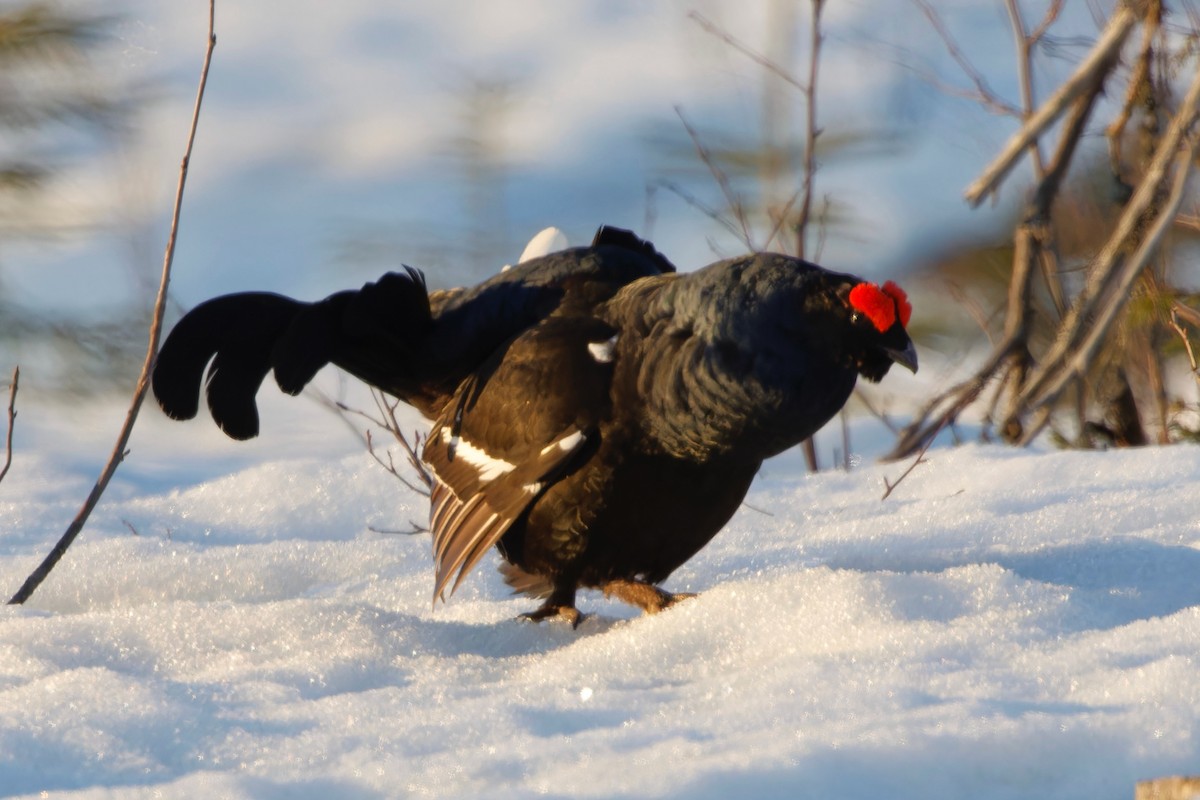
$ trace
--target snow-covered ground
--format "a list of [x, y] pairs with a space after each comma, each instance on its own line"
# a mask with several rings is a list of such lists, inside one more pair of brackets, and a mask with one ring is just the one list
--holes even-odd
[[[568, 797], [1129, 798], [1135, 781], [1200, 768], [1200, 532], [1195, 501], [1200, 449], [1188, 446], [1103, 453], [1025, 451], [978, 445], [936, 450], [882, 503], [883, 479], [897, 477], [905, 465], [861, 462], [852, 471], [806, 475], [794, 455], [770, 464], [728, 529], [667, 583], [700, 596], [656, 617], [641, 617], [588, 592], [580, 602], [591, 616], [579, 629], [514, 621], [531, 603], [511, 597], [490, 565], [478, 570], [447, 605], [433, 608], [428, 537], [374, 533], [422, 518], [425, 506], [359, 450], [338, 423], [316, 411], [306, 422], [308, 455], [278, 448], [295, 437], [272, 418], [257, 451], [210, 436], [208, 421], [174, 425], [147, 408], [129, 459], [89, 527], [29, 605], [0, 611], [0, 795], [33, 797], [174, 798]], [[0, 574], [5, 592], [14, 590], [64, 528], [94, 476], [46, 447], [22, 451], [0, 490]], [[216, 453], [254, 455], [224, 467]]]

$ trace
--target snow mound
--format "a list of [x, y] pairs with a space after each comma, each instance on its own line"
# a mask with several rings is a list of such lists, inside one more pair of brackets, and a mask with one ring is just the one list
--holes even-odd
[[[589, 617], [579, 629], [514, 621], [531, 603], [508, 595], [498, 574], [484, 566], [447, 605], [433, 606], [428, 536], [375, 533], [424, 518], [426, 506], [364, 455], [268, 460], [207, 480], [131, 482], [104, 503], [67, 557], [29, 604], [0, 613], [0, 793], [5, 796], [102, 797], [639, 797], [1127, 798], [1136, 780], [1193, 770], [1200, 761], [1200, 534], [1193, 503], [1200, 449], [1189, 447], [1098, 453], [1037, 452], [969, 445], [933, 453], [882, 503], [883, 476], [896, 479], [902, 464], [806, 475], [786, 459], [770, 466], [728, 528], [667, 583], [700, 596], [651, 618], [587, 592], [580, 599]], [[25, 457], [0, 503], [0, 573], [13, 588], [34, 567], [74, 509], [62, 497], [82, 483], [53, 462]]]

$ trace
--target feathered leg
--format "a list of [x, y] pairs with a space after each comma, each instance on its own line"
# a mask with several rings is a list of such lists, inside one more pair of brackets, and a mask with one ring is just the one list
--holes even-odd
[[566, 587], [556, 587], [539, 608], [533, 611], [520, 615], [518, 619], [534, 622], [539, 622], [552, 618], [560, 618], [570, 623], [573, 628], [577, 628], [586, 617], [575, 606], [576, 587], [572, 584]]
[[695, 597], [696, 593], [671, 593], [651, 584], [642, 581], [621, 579], [606, 582], [601, 587], [604, 595], [638, 607], [648, 614], [655, 614], [668, 608], [685, 599]]

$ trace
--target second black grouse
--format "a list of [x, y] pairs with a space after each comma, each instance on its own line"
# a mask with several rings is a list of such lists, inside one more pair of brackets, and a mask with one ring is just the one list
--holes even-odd
[[435, 563], [434, 600], [452, 592], [493, 545], [504, 556], [503, 573], [515, 590], [544, 600], [527, 618], [562, 617], [577, 625], [576, 589], [591, 586], [653, 614], [681, 598], [657, 586], [706, 544], [737, 510], [763, 460], [805, 440], [843, 407], [859, 376], [878, 382], [895, 362], [915, 372], [918, 358], [906, 330], [911, 308], [903, 292], [890, 282], [880, 286], [787, 256], [765, 252], [722, 261], [691, 273], [680, 273], [650, 245], [619, 229], [602, 228], [591, 246], [551, 254], [500, 273], [474, 288], [428, 293], [418, 270], [390, 273], [374, 283], [309, 304], [265, 292], [228, 295], [201, 304], [179, 321], [162, 348], [153, 377], [153, 391], [166, 414], [181, 420], [195, 416], [202, 383], [215, 421], [234, 439], [257, 435], [256, 391], [271, 370], [282, 390], [295, 394], [328, 362], [413, 405], [434, 422], [422, 456], [433, 476], [430, 519]]

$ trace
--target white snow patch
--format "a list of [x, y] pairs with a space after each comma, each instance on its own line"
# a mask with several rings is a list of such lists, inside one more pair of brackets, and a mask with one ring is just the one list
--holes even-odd
[[[282, 457], [201, 481], [133, 480], [106, 497], [86, 530], [29, 604], [0, 611], [0, 795], [84, 798], [217, 797], [634, 797], [1065, 798], [1126, 797], [1137, 779], [1195, 770], [1200, 759], [1200, 536], [1194, 504], [1200, 449], [1186, 446], [1104, 453], [1059, 453], [969, 446], [936, 450], [882, 503], [883, 476], [896, 479], [902, 464], [806, 475], [790, 455], [770, 465], [726, 530], [667, 582], [668, 589], [701, 593], [663, 614], [648, 617], [587, 591], [578, 600], [589, 617], [580, 627], [516, 622], [534, 601], [513, 597], [492, 569], [474, 573], [447, 606], [429, 608], [433, 570], [427, 537], [376, 535], [367, 527], [399, 528], [428, 509], [362, 453], [326, 459]], [[0, 498], [0, 573], [13, 591], [58, 536], [87, 485], [56, 454], [19, 451]], [[166, 457], [143, 444], [122, 470]], [[170, 445], [177, 463], [188, 459], [177, 438]]]

